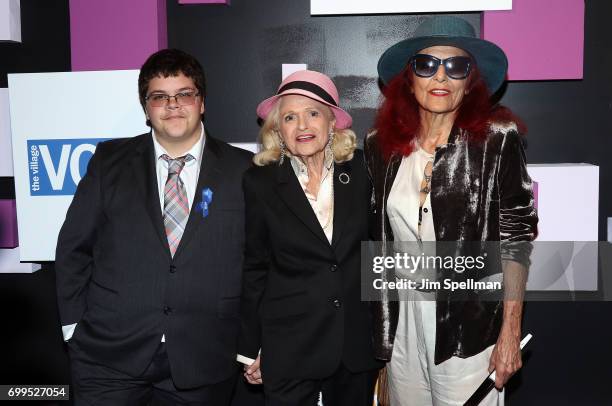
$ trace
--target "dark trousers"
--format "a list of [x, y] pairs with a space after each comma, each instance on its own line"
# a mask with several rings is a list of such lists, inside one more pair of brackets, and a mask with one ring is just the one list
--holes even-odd
[[229, 405], [235, 382], [235, 376], [222, 382], [186, 390], [178, 389], [173, 383], [170, 370], [170, 366], [164, 344], [161, 343], [151, 363], [143, 374], [138, 377], [133, 377], [109, 367], [92, 362], [73, 344], [69, 344], [69, 350], [71, 365], [74, 402], [75, 406], [88, 405], [114, 406], [165, 405], [224, 406]]
[[323, 379], [285, 379], [273, 380], [263, 377], [266, 406], [314, 406], [318, 404], [319, 393], [321, 392], [324, 406], [372, 406], [375, 383], [378, 375], [378, 370], [354, 373], [350, 372], [342, 364], [333, 375]]

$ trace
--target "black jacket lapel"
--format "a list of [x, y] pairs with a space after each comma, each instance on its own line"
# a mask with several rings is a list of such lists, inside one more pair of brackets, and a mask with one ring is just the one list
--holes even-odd
[[329, 245], [329, 243], [317, 218], [297, 178], [293, 172], [290, 162], [287, 158], [284, 163], [278, 169], [278, 180], [277, 191], [281, 199], [285, 202], [288, 207], [315, 235]]
[[349, 220], [350, 222], [349, 215], [352, 211], [353, 193], [353, 186], [351, 168], [351, 164], [349, 162], [342, 164], [335, 164], [334, 173], [334, 204], [333, 232], [332, 241], [332, 246], [336, 246], [342, 234], [344, 227]]
[[152, 136], [149, 132], [148, 136], [144, 137], [143, 142], [136, 149], [135, 155], [131, 163], [135, 182], [143, 193], [144, 200], [144, 204], [161, 243], [169, 254], [170, 253], [164, 226], [163, 221], [157, 182], [155, 155]]
[[209, 216], [214, 215], [215, 205], [215, 193], [218, 182], [222, 175], [221, 170], [219, 167], [221, 156], [220, 149], [215, 139], [207, 135], [203, 152], [196, 190], [190, 213], [186, 227], [174, 257], [179, 256], [183, 249], [199, 228], [206, 220], [200, 207], [202, 200], [202, 192], [205, 188], [209, 188], [213, 193], [212, 201], [209, 207]]

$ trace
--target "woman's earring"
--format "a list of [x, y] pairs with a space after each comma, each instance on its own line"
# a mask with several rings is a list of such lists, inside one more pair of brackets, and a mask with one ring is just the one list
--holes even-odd
[[286, 146], [283, 140], [281, 138], [280, 140], [280, 150], [279, 165], [281, 165], [285, 162], [284, 161], [286, 154]]
[[328, 139], [327, 147], [331, 149], [332, 147], [333, 142], [335, 134], [334, 130], [332, 129], [330, 129]]

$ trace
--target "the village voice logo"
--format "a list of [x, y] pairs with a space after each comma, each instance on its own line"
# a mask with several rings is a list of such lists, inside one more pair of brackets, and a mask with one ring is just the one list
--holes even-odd
[[98, 143], [107, 140], [107, 138], [87, 139], [27, 140], [28, 156], [29, 188], [31, 196], [66, 195], [72, 195], [76, 192], [76, 188], [81, 179], [85, 174], [88, 163], [94, 152]]

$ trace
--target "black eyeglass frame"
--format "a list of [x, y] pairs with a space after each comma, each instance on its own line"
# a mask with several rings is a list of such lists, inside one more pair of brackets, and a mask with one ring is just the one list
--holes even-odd
[[[159, 96], [163, 96], [163, 104], [157, 105], [152, 107], [165, 107], [170, 103], [170, 99], [174, 98], [177, 105], [182, 106], [187, 106], [195, 104], [196, 98], [200, 96], [200, 92], [195, 90], [194, 91], [186, 91], [180, 92], [174, 95], [169, 95], [162, 93], [153, 93], [145, 97], [145, 102], [150, 102], [152, 97]], [[181, 103], [179, 100], [184, 97], [188, 97], [190, 96], [194, 97], [193, 102], [189, 103]]]
[[[469, 75], [471, 71], [473, 64], [473, 59], [468, 56], [456, 56], [443, 59], [438, 58], [432, 55], [426, 54], [416, 54], [410, 58], [409, 63], [415, 75], [419, 77], [426, 78], [432, 77], [436, 74], [438, 70], [440, 65], [444, 66], [446, 75], [450, 78], [457, 80], [462, 80], [466, 79]], [[427, 75], [417, 72], [416, 61], [419, 57], [423, 58], [423, 57], [435, 62], [436, 63], [435, 68], [432, 73]], [[466, 61], [467, 65], [465, 72], [460, 75], [452, 74], [449, 72], [449, 68], [448, 64], [458, 60]]]

